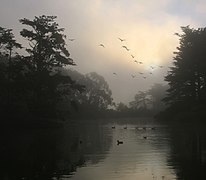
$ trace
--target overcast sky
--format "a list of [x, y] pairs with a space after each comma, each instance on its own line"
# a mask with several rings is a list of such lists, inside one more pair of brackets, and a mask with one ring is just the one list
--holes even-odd
[[[78, 66], [73, 68], [80, 72], [86, 73], [95, 71], [104, 77], [109, 84], [116, 102], [122, 102], [126, 103], [132, 100], [135, 94], [140, 90], [146, 90], [155, 83], [164, 83], [164, 76], [167, 74], [168, 66], [171, 66], [173, 53], [178, 45], [178, 37], [173, 34], [176, 32], [181, 32], [179, 27], [189, 25], [194, 28], [201, 27], [205, 27], [206, 11], [206, 1], [202, 0], [0, 0], [0, 26], [13, 29], [18, 41], [22, 41], [19, 35], [19, 31], [24, 27], [17, 21], [23, 17], [31, 19], [35, 16], [43, 15], [56, 15], [60, 27], [65, 27], [65, 33], [69, 39], [74, 37], [75, 41], [71, 41], [67, 40], [68, 48], [74, 60]], [[137, 64], [134, 60], [143, 62], [143, 64]], [[118, 38], [127, 39], [121, 42]], [[121, 46], [125, 46], [130, 50], [128, 51]], [[98, 46], [103, 43], [105, 47]], [[162, 69], [158, 66], [164, 66]], [[117, 75], [113, 75], [114, 71]], [[131, 75], [135, 75], [134, 79]], [[143, 75], [138, 73], [144, 73]]]

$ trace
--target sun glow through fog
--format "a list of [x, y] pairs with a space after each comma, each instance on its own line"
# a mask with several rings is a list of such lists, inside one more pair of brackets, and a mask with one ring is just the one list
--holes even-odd
[[[23, 17], [32, 18], [41, 14], [50, 15], [56, 15], [60, 27], [64, 27], [67, 38], [75, 38], [73, 42], [67, 40], [68, 48], [71, 55], [77, 65], [75, 69], [82, 73], [86, 73], [94, 71], [103, 76], [109, 84], [112, 90], [115, 101], [128, 101], [134, 97], [134, 94], [141, 90], [146, 90], [155, 83], [164, 83], [164, 77], [167, 73], [168, 67], [171, 66], [174, 52], [179, 43], [178, 38], [173, 34], [180, 31], [180, 26], [190, 25], [195, 28], [204, 26], [206, 12], [204, 14], [205, 4], [202, 0], [198, 0], [198, 4], [193, 1], [161, 0], [150, 1], [136, 0], [121, 0], [117, 1], [111, 0], [78, 0], [44, 1], [36, 0], [32, 6], [26, 0], [19, 0], [18, 3], [14, 2], [12, 7], [7, 1], [3, 1], [4, 7], [0, 13], [8, 14], [7, 12], [15, 12], [15, 16], [7, 16], [6, 22], [1, 15], [0, 18], [4, 27], [16, 27], [22, 29], [16, 19], [25, 18]], [[29, 10], [24, 12], [24, 8], [18, 5], [23, 3]], [[113, 77], [113, 72], [119, 73], [117, 77]], [[126, 39], [122, 43], [118, 38]], [[128, 51], [121, 46], [125, 46], [130, 50]], [[119, 90], [123, 86], [127, 88]], [[99, 46], [102, 43], [105, 47]], [[159, 66], [164, 66], [164, 68], [159, 68]], [[134, 62], [143, 62], [141, 64]], [[145, 73], [141, 76], [139, 73]], [[130, 77], [133, 75], [135, 78]], [[41, 8], [39, 5], [41, 2]]]

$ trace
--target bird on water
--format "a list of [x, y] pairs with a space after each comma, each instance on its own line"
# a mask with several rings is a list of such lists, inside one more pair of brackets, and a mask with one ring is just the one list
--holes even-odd
[[117, 140], [117, 145], [122, 144], [123, 144], [123, 141]]

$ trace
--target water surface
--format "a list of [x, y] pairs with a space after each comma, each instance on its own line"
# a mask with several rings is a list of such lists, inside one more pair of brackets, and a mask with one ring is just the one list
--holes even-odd
[[[44, 179], [97, 180], [129, 180], [176, 179], [180, 180], [187, 179], [205, 179], [206, 159], [206, 135], [204, 126], [187, 124], [181, 125], [173, 124], [168, 125], [156, 122], [152, 119], [144, 118], [135, 118], [131, 119], [127, 118], [125, 119], [114, 119], [109, 121], [97, 121], [71, 122], [60, 128], [15, 129], [10, 129], [2, 133], [2, 147], [0, 153], [1, 162], [0, 166], [1, 179]], [[117, 144], [118, 140], [123, 143]]]

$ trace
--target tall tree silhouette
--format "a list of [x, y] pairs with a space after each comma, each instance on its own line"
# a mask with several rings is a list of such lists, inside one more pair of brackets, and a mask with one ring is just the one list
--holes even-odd
[[21, 44], [17, 43], [14, 37], [14, 34], [12, 33], [12, 29], [8, 29], [0, 27], [0, 44], [1, 52], [0, 50], [1, 55], [6, 55], [9, 59], [10, 61], [12, 56], [12, 51], [16, 48], [22, 48]]
[[53, 112], [55, 112], [55, 106], [62, 92], [60, 91], [64, 88], [59, 88], [59, 85], [66, 84], [71, 84], [75, 83], [67, 76], [67, 77], [61, 75], [58, 69], [64, 66], [69, 65], [75, 65], [74, 61], [70, 58], [70, 54], [66, 48], [65, 38], [67, 37], [63, 33], [64, 29], [59, 27], [59, 25], [55, 22], [56, 16], [49, 16], [41, 15], [43, 16], [36, 17], [32, 20], [26, 19], [20, 19], [20, 23], [24, 25], [28, 26], [28, 29], [23, 29], [20, 33], [23, 37], [27, 39], [29, 43], [29, 48], [26, 49], [29, 55], [24, 57], [24, 61], [26, 66], [27, 71], [29, 95], [30, 109], [36, 114], [43, 116], [50, 114], [53, 115]]
[[10, 112], [11, 109], [15, 109], [13, 105], [18, 102], [17, 101], [18, 96], [17, 94], [17, 90], [19, 87], [16, 83], [19, 78], [21, 74], [20, 72], [21, 68], [19, 61], [21, 57], [18, 54], [16, 50], [22, 48], [21, 44], [17, 43], [15, 39], [13, 32], [12, 34], [12, 29], [8, 29], [0, 27], [0, 85], [1, 83], [0, 92], [0, 108], [3, 112], [1, 113], [6, 113]]
[[171, 67], [169, 72], [165, 79], [169, 84], [169, 87], [167, 96], [164, 100], [169, 104], [173, 106], [174, 105], [179, 105], [191, 108], [193, 108], [197, 105], [204, 105], [206, 99], [206, 95], [205, 91], [206, 85], [206, 53], [205, 49], [206, 45], [206, 28], [202, 28], [194, 29], [188, 26], [184, 27], [181, 27], [183, 33], [181, 34], [175, 33], [180, 38], [180, 42], [176, 52], [174, 52], [175, 56], [174, 57], [173, 67]]

